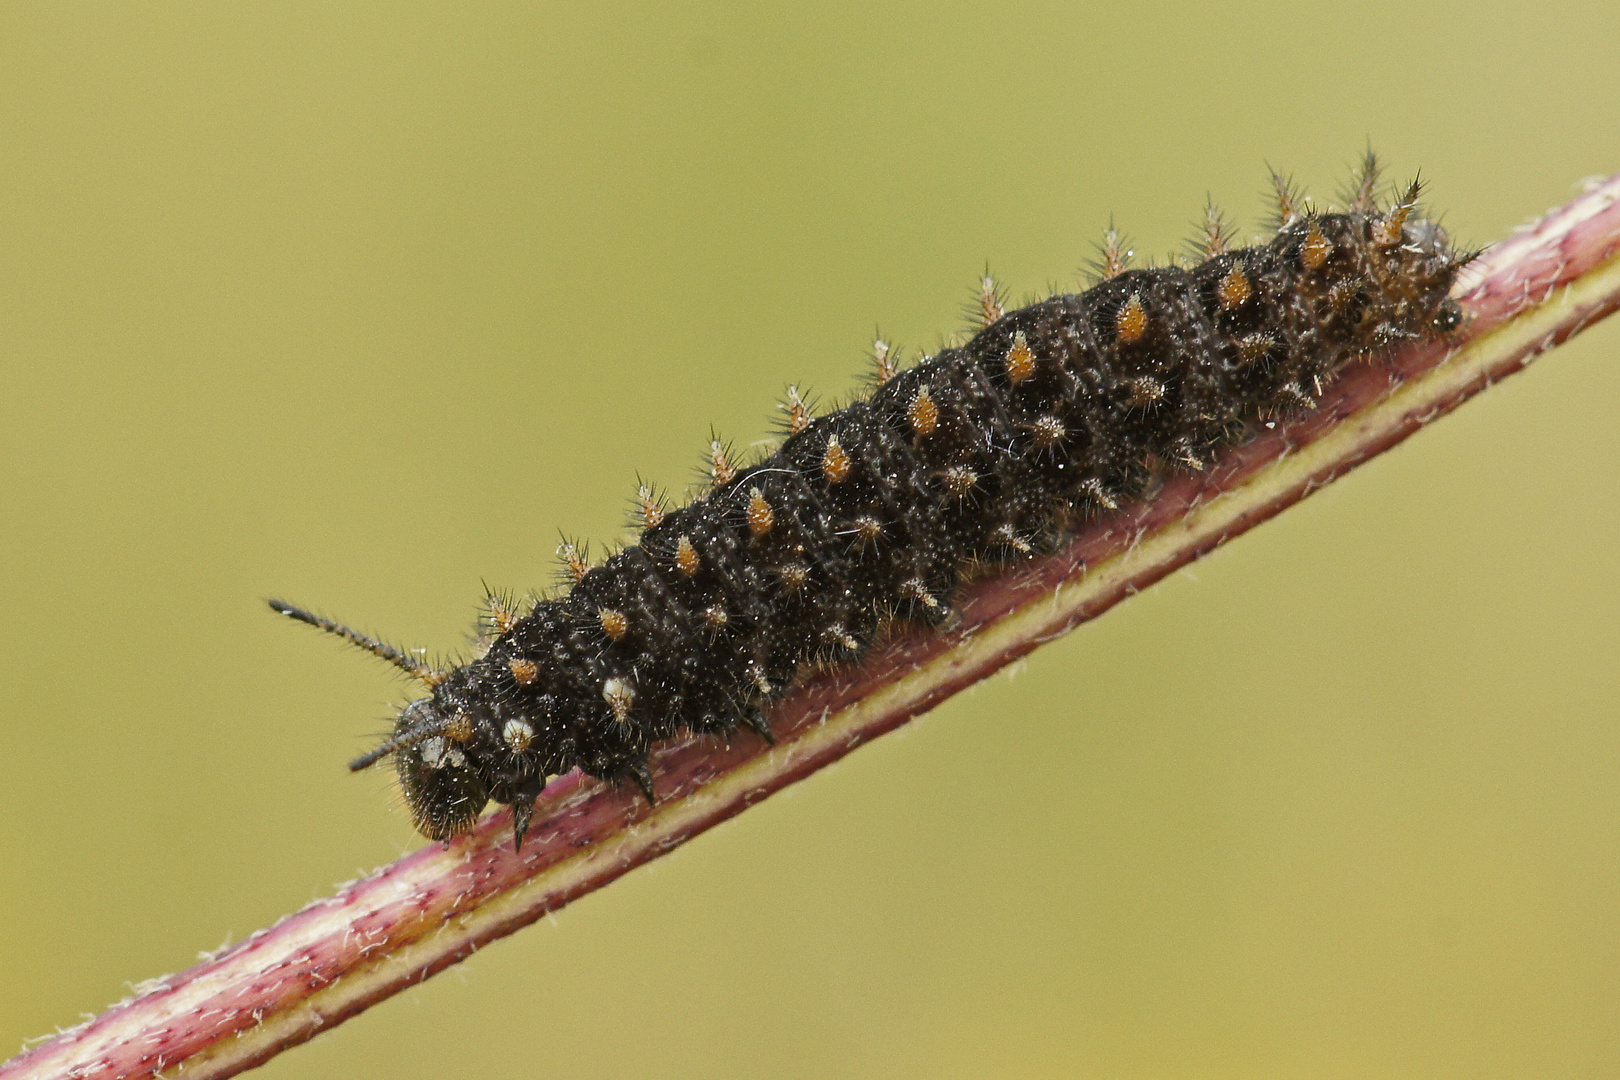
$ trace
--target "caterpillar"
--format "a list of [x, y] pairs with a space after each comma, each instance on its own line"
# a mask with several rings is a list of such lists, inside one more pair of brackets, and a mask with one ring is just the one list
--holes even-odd
[[1220, 450], [1313, 405], [1344, 364], [1410, 340], [1453, 333], [1463, 318], [1450, 293], [1458, 271], [1475, 254], [1454, 251], [1444, 230], [1420, 212], [1418, 180], [1380, 204], [1378, 161], [1368, 153], [1342, 212], [1319, 212], [1278, 174], [1276, 231], [1265, 244], [1235, 248], [1219, 210], [1206, 208], [1196, 265], [1129, 268], [1129, 253], [1113, 229], [1106, 235], [1093, 288], [1008, 311], [993, 280], [985, 277], [973, 338], [902, 368], [897, 351], [879, 341], [870, 389], [844, 407], [819, 416], [790, 388], [783, 442], [762, 460], [743, 464], [718, 440], [711, 447], [708, 490], [674, 509], [647, 486], [638, 492], [640, 539], [594, 567], [565, 544], [568, 591], [519, 611], [494, 599], [480, 656], [450, 670], [433, 669], [414, 655], [281, 600], [269, 601], [277, 612], [335, 634], [399, 667], [432, 691], [402, 708], [389, 737], [349, 766], [359, 771], [391, 755], [414, 825], [429, 839], [446, 840], [469, 829], [489, 801], [512, 805], [514, 844], [520, 847], [538, 798], [551, 778], [577, 768], [610, 781], [635, 783], [650, 802], [656, 798], [649, 748], [683, 732], [725, 735], [743, 728], [771, 741], [766, 709], [810, 667], [855, 663], [895, 622], [946, 623], [965, 579], [1054, 551], [1077, 526], [1143, 495], [1168, 472], [1206, 469]]

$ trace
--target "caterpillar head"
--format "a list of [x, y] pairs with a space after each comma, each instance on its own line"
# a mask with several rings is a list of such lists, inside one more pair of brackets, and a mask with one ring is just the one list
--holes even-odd
[[440, 841], [469, 830], [490, 797], [514, 804], [514, 834], [520, 843], [544, 778], [535, 761], [523, 753], [533, 739], [533, 728], [526, 721], [501, 717], [501, 709], [474, 691], [465, 672], [443, 672], [424, 663], [417, 655], [286, 602], [273, 599], [268, 602], [277, 613], [333, 634], [393, 665], [434, 691], [432, 696], [412, 702], [402, 710], [387, 740], [349, 764], [352, 771], [364, 769], [392, 754], [403, 794], [419, 833]]
[[[434, 697], [411, 702], [401, 713], [391, 737], [379, 750], [390, 746], [402, 793], [417, 830], [430, 839], [443, 840], [468, 830], [490, 798], [488, 787], [469, 756], [467, 743], [476, 727], [465, 714], [446, 716]], [[370, 754], [353, 764], [363, 767], [375, 760]]]
[[402, 793], [417, 830], [430, 839], [443, 840], [470, 830], [488, 800], [513, 805], [514, 842], [520, 847], [538, 796], [548, 780], [546, 744], [536, 733], [545, 706], [532, 702], [525, 705], [490, 697], [466, 668], [451, 674], [435, 688], [433, 696], [409, 703], [402, 711], [388, 740], [350, 764], [352, 769], [364, 768], [391, 754]]

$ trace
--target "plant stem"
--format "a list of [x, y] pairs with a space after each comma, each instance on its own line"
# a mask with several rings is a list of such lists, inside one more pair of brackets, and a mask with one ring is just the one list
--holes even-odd
[[1097, 521], [1061, 552], [972, 584], [963, 596], [959, 620], [944, 632], [913, 631], [886, 642], [866, 663], [808, 678], [772, 714], [776, 746], [742, 733], [730, 745], [696, 736], [664, 745], [652, 759], [661, 802], [650, 809], [637, 794], [573, 774], [551, 784], [534, 814], [537, 823], [521, 852], [512, 850], [509, 811], [494, 814], [446, 846], [429, 845], [184, 972], [150, 983], [135, 997], [0, 1066], [0, 1080], [53, 1077], [144, 1078], [184, 1065], [186, 1078], [229, 1077], [310, 1038], [654, 858], [850, 752], [1298, 501], [1620, 307], [1620, 176], [1592, 187], [1535, 225], [1495, 247], [1469, 268], [1459, 290], [1467, 323], [1450, 342], [1424, 342], [1389, 358], [1355, 364], [1333, 382], [1319, 408], [1236, 448], [1203, 475], [1171, 479], [1149, 499]]

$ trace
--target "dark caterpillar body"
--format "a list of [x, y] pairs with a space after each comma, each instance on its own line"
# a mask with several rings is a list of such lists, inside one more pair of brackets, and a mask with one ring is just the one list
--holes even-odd
[[498, 609], [487, 653], [447, 673], [430, 671], [399, 651], [276, 601], [277, 610], [341, 634], [418, 675], [434, 692], [404, 708], [390, 739], [353, 765], [361, 768], [391, 753], [418, 829], [439, 840], [467, 830], [489, 799], [514, 805], [517, 842], [548, 778], [578, 767], [595, 776], [636, 781], [651, 799], [648, 749], [679, 732], [728, 733], [742, 725], [770, 738], [761, 712], [807, 665], [858, 661], [892, 619], [938, 623], [947, 618], [963, 575], [1053, 549], [1076, 523], [1139, 496], [1165, 470], [1199, 469], [1263, 422], [1314, 405], [1325, 383], [1352, 357], [1456, 328], [1461, 314], [1447, 293], [1467, 256], [1452, 252], [1440, 227], [1415, 215], [1417, 184], [1385, 211], [1374, 201], [1375, 170], [1370, 158], [1347, 213], [1311, 213], [1280, 183], [1281, 228], [1264, 246], [1228, 250], [1218, 217], [1211, 211], [1201, 265], [1130, 270], [1112, 239], [1097, 287], [1005, 313], [986, 282], [984, 327], [972, 340], [898, 372], [881, 345], [876, 390], [845, 408], [813, 420], [795, 394], [789, 402], [789, 435], [776, 454], [740, 469], [716, 443], [710, 493], [668, 512], [644, 489], [642, 539], [591, 570], [569, 551], [577, 580], [566, 596], [538, 601], [522, 618]]

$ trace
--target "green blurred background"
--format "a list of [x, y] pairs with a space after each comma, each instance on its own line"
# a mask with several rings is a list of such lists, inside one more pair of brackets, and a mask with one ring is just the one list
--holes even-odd
[[[681, 489], [715, 428], [742, 443], [760, 437], [788, 380], [835, 400], [850, 391], [875, 325], [916, 353], [953, 329], [985, 263], [1019, 296], [1075, 282], [1111, 215], [1147, 255], [1177, 248], [1209, 192], [1253, 234], [1268, 160], [1331, 196], [1369, 139], [1402, 177], [1420, 168], [1464, 241], [1488, 242], [1620, 163], [1620, 8], [1606, 1], [1523, 4], [604, 4], [10, 3], [0, 13], [0, 732], [0, 1057], [416, 846], [383, 776], [343, 771], [408, 691], [381, 666], [270, 615], [261, 598], [280, 594], [435, 651], [463, 647], [482, 589], [549, 583], [558, 531], [616, 539], [638, 474]], [[998, 678], [651, 867], [265, 1067], [273, 1077], [1620, 1077], [1620, 571], [1620, 325], [1611, 322], [1297, 509]]]

